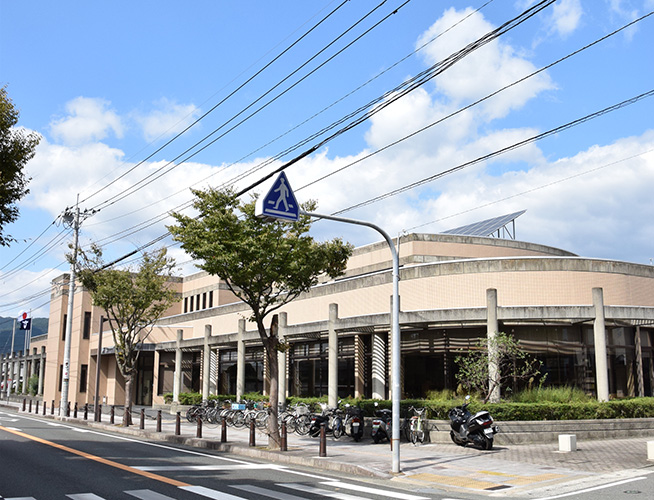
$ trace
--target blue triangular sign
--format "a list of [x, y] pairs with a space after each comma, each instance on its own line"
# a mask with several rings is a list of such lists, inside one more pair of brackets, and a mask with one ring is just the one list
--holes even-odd
[[284, 172], [281, 172], [268, 192], [265, 197], [260, 197], [257, 201], [255, 210], [255, 214], [259, 217], [269, 217], [294, 221], [298, 220], [299, 212], [299, 207], [289, 182]]

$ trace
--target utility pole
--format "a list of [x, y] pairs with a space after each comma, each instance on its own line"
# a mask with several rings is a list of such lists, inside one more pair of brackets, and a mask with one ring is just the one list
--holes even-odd
[[[74, 305], [74, 299], [76, 275], [80, 221], [79, 196], [78, 196], [74, 211], [69, 208], [66, 209], [62, 217], [65, 224], [72, 228], [74, 233], [73, 251], [69, 284], [68, 291], [68, 302], [63, 364], [62, 385], [60, 409], [65, 409], [68, 403], [69, 391], [70, 365], [72, 329]], [[84, 218], [94, 214], [96, 211], [89, 211], [85, 210], [83, 214]]]

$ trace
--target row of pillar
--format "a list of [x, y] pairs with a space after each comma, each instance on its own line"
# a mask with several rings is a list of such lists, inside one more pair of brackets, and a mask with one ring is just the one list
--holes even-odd
[[[603, 289], [593, 287], [593, 305], [595, 309], [594, 330], [594, 346], [595, 356], [597, 397], [599, 401], [608, 401], [609, 395], [605, 318], [604, 312]], [[373, 332], [372, 337], [372, 399], [387, 399], [387, 388], [393, 382], [387, 379], [388, 341], [388, 335], [384, 332]], [[336, 407], [338, 399], [338, 304], [329, 304], [328, 336], [328, 404]], [[236, 396], [239, 401], [245, 392], [245, 343], [246, 323], [244, 319], [240, 319], [238, 324], [237, 347], [237, 369]], [[211, 325], [205, 325], [204, 339], [202, 381], [202, 394], [205, 401], [212, 391], [211, 380], [211, 359], [214, 354], [210, 344], [212, 330]], [[497, 289], [487, 289], [487, 337], [491, 340], [499, 330]], [[178, 403], [182, 384], [182, 352], [183, 330], [178, 330], [175, 361], [175, 370], [173, 392], [173, 400]], [[284, 400], [288, 393], [287, 360], [287, 352], [283, 350], [278, 353], [279, 374], [278, 387], [280, 399]], [[363, 350], [361, 342], [358, 338], [355, 342], [355, 371], [362, 371]], [[283, 343], [287, 328], [287, 314], [283, 312], [279, 314], [279, 328], [278, 335]], [[493, 378], [498, 369], [490, 353], [489, 376]], [[499, 387], [491, 394], [490, 401], [499, 401]], [[363, 392], [363, 377], [356, 377], [359, 392]]]
[[43, 386], [45, 363], [45, 357], [42, 351], [38, 357], [24, 355], [20, 351], [18, 354], [6, 355], [2, 355], [2, 363], [0, 367], [3, 394], [6, 398], [10, 393], [10, 389], [14, 386], [14, 382], [18, 380], [22, 377], [22, 383], [20, 387], [16, 384], [17, 389], [16, 392], [22, 394], [27, 394], [29, 389], [28, 386], [29, 379], [36, 374], [37, 360], [39, 365], [38, 378], [38, 384], [37, 395], [43, 395]]

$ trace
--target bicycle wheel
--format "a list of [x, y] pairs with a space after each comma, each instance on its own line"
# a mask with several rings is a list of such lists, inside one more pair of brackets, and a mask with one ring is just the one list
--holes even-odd
[[194, 406], [190, 408], [189, 408], [186, 413], [186, 418], [188, 422], [192, 423], [197, 422], [197, 418], [198, 408]]
[[287, 435], [288, 433], [292, 433], [296, 431], [296, 418], [291, 414], [286, 414], [281, 417], [280, 422], [284, 422], [286, 426], [287, 431]]
[[235, 411], [232, 416], [232, 425], [236, 428], [240, 428], [244, 427], [246, 423], [245, 420], [245, 416], [243, 411]]
[[257, 412], [254, 416], [255, 423], [255, 427], [260, 430], [266, 429], [268, 423], [269, 415], [267, 411], [266, 410], [262, 410]]
[[332, 432], [334, 439], [338, 439], [342, 436], [344, 432], [344, 428], [342, 419], [339, 417], [335, 417], [332, 426]]
[[303, 436], [308, 434], [311, 426], [311, 420], [309, 415], [304, 414], [299, 416], [295, 417], [295, 432], [299, 435]]

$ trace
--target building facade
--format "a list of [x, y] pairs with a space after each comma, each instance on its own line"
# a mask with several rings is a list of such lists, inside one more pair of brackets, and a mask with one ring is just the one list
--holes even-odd
[[[524, 348], [542, 361], [547, 385], [573, 385], [599, 397], [605, 389], [611, 397], [652, 396], [654, 384], [654, 267], [624, 262], [580, 257], [560, 249], [506, 239], [445, 234], [412, 234], [402, 237], [399, 247], [400, 271], [401, 388], [404, 397], [424, 397], [430, 390], [456, 389], [454, 358], [497, 330], [509, 333], [519, 340]], [[285, 395], [384, 398], [390, 395], [390, 307], [392, 291], [391, 254], [385, 242], [355, 249], [344, 277], [319, 283], [312, 290], [280, 309], [280, 333], [290, 345], [280, 356], [280, 389]], [[173, 282], [180, 298], [157, 324], [140, 354], [135, 404], [163, 403], [164, 394], [191, 391], [208, 394], [238, 394], [267, 391], [265, 356], [247, 305], [240, 303], [220, 280], [203, 272]], [[102, 311], [92, 306], [89, 294], [78, 286], [74, 302], [69, 393], [72, 401], [82, 404], [95, 402], [97, 364], [100, 359], [98, 400], [106, 405], [124, 403], [124, 382], [116, 366], [111, 332], [98, 333]], [[67, 274], [53, 281], [48, 337], [34, 342], [26, 363], [38, 357], [44, 369], [41, 380], [44, 401], [60, 399], [67, 304]], [[329, 365], [338, 376], [329, 377]]]

